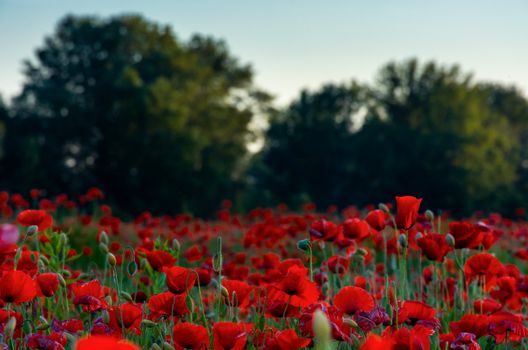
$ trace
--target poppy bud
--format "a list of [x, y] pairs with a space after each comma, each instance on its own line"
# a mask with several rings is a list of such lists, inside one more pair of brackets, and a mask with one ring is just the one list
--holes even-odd
[[47, 323], [40, 323], [42, 324], [38, 325], [36, 329], [39, 330], [46, 330], [50, 328], [50, 325]]
[[110, 315], [108, 311], [106, 310], [104, 310], [102, 314], [102, 318], [104, 323], [108, 324], [110, 321]]
[[221, 271], [223, 263], [223, 259], [222, 254], [215, 254], [213, 257], [213, 269], [216, 273], [217, 272]]
[[179, 241], [177, 239], [173, 239], [172, 242], [172, 249], [176, 251], [177, 252], [179, 252], [181, 250], [181, 246]]
[[314, 312], [313, 319], [313, 328], [315, 339], [316, 344], [315, 349], [323, 350], [327, 350], [332, 349], [330, 345], [331, 341], [332, 328], [328, 319], [324, 312], [318, 309]]
[[37, 256], [35, 254], [31, 253], [30, 254], [30, 260], [34, 263], [38, 262], [37, 261]]
[[161, 347], [157, 344], [155, 343], [151, 345], [150, 350], [162, 350]]
[[147, 328], [153, 328], [157, 326], [157, 324], [156, 323], [152, 321], [147, 319], [143, 319], [141, 322], [141, 325]]
[[22, 325], [22, 329], [25, 334], [31, 334], [32, 332], [32, 326], [30, 321], [25, 321]]
[[425, 212], [425, 216], [427, 219], [427, 220], [431, 222], [434, 221], [434, 216], [435, 218], [434, 213], [430, 210], [426, 210]]
[[16, 318], [15, 317], [11, 317], [5, 326], [4, 331], [6, 338], [12, 338], [14, 332], [17, 324]]
[[421, 232], [417, 232], [415, 236], [415, 239], [416, 241], [422, 238], [423, 237], [423, 233]]
[[359, 248], [358, 250], [357, 248], [356, 255], [360, 256], [364, 256], [368, 255], [368, 254], [367, 250], [363, 248]]
[[66, 278], [70, 278], [71, 276], [71, 272], [68, 270], [63, 270], [62, 273]]
[[[222, 296], [226, 297], [227, 299], [229, 296], [229, 294], [227, 288], [226, 288], [223, 286], [221, 286], [221, 292]], [[232, 293], [235, 294], [235, 292]]]
[[123, 298], [127, 301], [131, 303], [135, 302], [134, 301], [132, 297], [128, 292], [123, 291], [120, 293]]
[[390, 211], [388, 207], [384, 203], [380, 203], [378, 206], [379, 209], [384, 212], [388, 214], [389, 212], [390, 214]]
[[37, 233], [38, 233], [38, 226], [36, 225], [32, 225], [30, 226], [29, 226], [26, 232], [26, 235], [29, 237]]
[[62, 287], [66, 287], [66, 282], [64, 278], [61, 274], [57, 274], [57, 276], [59, 283]]
[[99, 244], [99, 249], [101, 252], [105, 254], [109, 252], [108, 246], [106, 244], [102, 243]]
[[62, 247], [63, 247], [68, 243], [68, 239], [67, 235], [63, 232], [62, 232], [59, 237], [59, 241]]
[[45, 266], [49, 265], [49, 260], [44, 255], [40, 255], [39, 258], [39, 262], [42, 261], [42, 262]]
[[401, 247], [406, 248], [408, 245], [407, 236], [405, 234], [401, 234], [399, 237], [399, 243]]
[[353, 319], [346, 317], [347, 318], [343, 318], [343, 320], [344, 324], [345, 324], [353, 328], [357, 328], [358, 326], [358, 325]]
[[299, 240], [297, 243], [297, 248], [302, 251], [308, 251], [310, 247], [310, 240], [306, 239], [302, 239], [304, 240]]
[[109, 241], [107, 233], [104, 231], [102, 231], [100, 235], [100, 240], [99, 238], [100, 243], [107, 245], [108, 245]]
[[136, 262], [135, 261], [131, 261], [127, 266], [127, 272], [130, 277], [134, 276], [136, 274], [138, 267]]
[[111, 253], [107, 253], [107, 262], [108, 262], [110, 266], [114, 267], [117, 263], [117, 261], [115, 255]]
[[164, 350], [174, 350], [176, 349], [167, 342], [164, 342], [162, 348]]
[[454, 236], [449, 233], [448, 234], [447, 233], [445, 237], [447, 244], [451, 247], [455, 247], [455, 240]]

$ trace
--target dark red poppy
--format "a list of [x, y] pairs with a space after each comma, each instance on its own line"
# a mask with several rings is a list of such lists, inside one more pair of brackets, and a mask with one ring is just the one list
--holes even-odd
[[168, 268], [174, 265], [177, 259], [169, 253], [164, 251], [158, 250], [153, 251], [147, 251], [146, 256], [147, 260], [154, 270], [159, 271], [163, 271], [164, 268]]
[[69, 286], [74, 296], [74, 300], [73, 301], [74, 305], [81, 305], [84, 311], [87, 312], [88, 311], [93, 312], [105, 309], [108, 307], [108, 304], [104, 298], [104, 292], [98, 280], [94, 280], [84, 283], [75, 283]]
[[405, 300], [401, 305], [398, 311], [398, 323], [407, 323], [412, 325], [419, 324], [426, 327], [434, 329], [440, 328], [440, 321], [436, 317], [436, 310], [432, 307], [424, 303], [418, 301], [410, 300]]
[[244, 307], [248, 306], [249, 302], [249, 296], [253, 289], [253, 287], [244, 282], [236, 280], [223, 280], [221, 285], [227, 289], [228, 295], [224, 302], [229, 305], [235, 307]]
[[265, 345], [263, 350], [297, 350], [306, 347], [311, 343], [311, 339], [305, 338], [299, 338], [295, 331], [292, 329], [287, 329], [275, 333], [268, 337]]
[[416, 241], [422, 252], [429, 260], [436, 261], [442, 261], [447, 254], [453, 248], [446, 242], [446, 235], [435, 233], [431, 233], [424, 235]]
[[38, 295], [48, 297], [55, 295], [59, 285], [59, 281], [56, 273], [41, 273], [36, 278], [38, 290]]
[[[315, 283], [310, 281], [307, 277], [307, 269], [296, 265], [289, 268], [285, 276], [281, 278], [278, 282], [272, 284], [271, 288], [280, 292], [284, 301], [295, 307], [305, 307], [317, 301], [320, 293]], [[274, 295], [274, 299], [280, 296]]]
[[4, 273], [0, 279], [0, 299], [5, 303], [19, 304], [24, 302], [28, 302], [34, 299], [37, 294], [37, 287], [35, 281], [27, 274], [21, 271], [9, 271]]
[[482, 243], [483, 235], [482, 228], [469, 222], [459, 221], [453, 221], [449, 223], [449, 231], [455, 239], [455, 248], [459, 249], [464, 248], [478, 248]]
[[523, 318], [508, 312], [500, 311], [489, 316], [489, 333], [494, 336], [497, 344], [501, 344], [506, 340], [515, 342], [519, 342], [528, 336], [528, 329], [523, 323]]
[[174, 348], [177, 350], [203, 350], [207, 348], [209, 343], [208, 338], [207, 330], [203, 326], [197, 325], [190, 323], [184, 322], [175, 325], [173, 329]]
[[356, 218], [351, 219], [346, 219], [342, 225], [343, 227], [343, 234], [345, 238], [353, 239], [358, 241], [362, 241], [370, 235], [370, 230], [369, 225], [366, 221]]
[[420, 205], [423, 199], [410, 196], [404, 196], [398, 197], [397, 195], [396, 199], [397, 205], [396, 224], [399, 229], [409, 230], [416, 222]]
[[52, 216], [43, 210], [36, 210], [28, 209], [30, 210], [25, 210], [19, 213], [17, 217], [17, 222], [23, 226], [29, 226], [36, 225], [41, 232], [51, 226], [53, 222]]
[[345, 314], [349, 315], [353, 315], [359, 311], [370, 311], [375, 308], [375, 303], [373, 297], [365, 290], [361, 288], [354, 286], [346, 286], [339, 291], [335, 296], [333, 301], [335, 306]]
[[214, 349], [223, 350], [244, 350], [247, 340], [247, 327], [249, 326], [240, 323], [226, 322], [217, 322], [213, 327], [214, 345]]
[[112, 307], [108, 310], [110, 317], [109, 326], [113, 328], [116, 332], [120, 332], [123, 329], [130, 330], [138, 334], [140, 333], [140, 326], [143, 312], [141, 307], [135, 304], [131, 303], [126, 303], [121, 305]]
[[474, 334], [477, 338], [488, 335], [489, 323], [490, 323], [489, 316], [485, 315], [476, 314], [478, 315], [469, 314], [464, 316], [458, 321], [450, 322], [449, 327], [452, 333], [457, 334], [462, 332]]
[[60, 333], [54, 332], [49, 335], [39, 334], [36, 333], [27, 335], [25, 339], [25, 344], [29, 349], [46, 350], [64, 350], [67, 340], [66, 336]]
[[468, 284], [474, 279], [477, 278], [479, 282], [484, 283], [487, 290], [493, 286], [494, 286], [498, 275], [502, 270], [502, 264], [497, 258], [492, 255], [488, 253], [480, 253], [470, 257], [466, 262], [464, 266], [464, 272], [466, 280]]
[[191, 270], [183, 267], [177, 266], [172, 266], [164, 271], [166, 275], [166, 280], [169, 291], [175, 294], [182, 294], [187, 292], [194, 286], [196, 279], [196, 274]]
[[385, 228], [388, 215], [384, 212], [382, 210], [376, 209], [378, 210], [373, 210], [369, 212], [365, 220], [372, 228], [378, 231], [380, 231], [384, 229]]
[[338, 228], [336, 224], [330, 221], [324, 219], [320, 219], [312, 223], [309, 232], [313, 239], [319, 239], [327, 241], [331, 241], [335, 239], [338, 233]]
[[189, 313], [189, 310], [186, 303], [187, 295], [185, 294], [180, 294], [176, 295], [170, 292], [165, 292], [158, 294], [154, 295], [149, 299], [148, 304], [151, 312], [148, 318], [155, 319], [162, 317], [175, 317], [178, 319], [185, 315]]
[[140, 347], [126, 340], [121, 340], [111, 336], [92, 335], [85, 338], [80, 339], [75, 345], [75, 350], [95, 350], [93, 349], [102, 350], [140, 350]]

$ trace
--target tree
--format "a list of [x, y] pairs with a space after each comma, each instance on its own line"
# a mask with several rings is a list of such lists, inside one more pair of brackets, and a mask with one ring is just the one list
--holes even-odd
[[270, 126], [266, 134], [266, 144], [259, 156], [261, 167], [257, 173], [258, 187], [268, 190], [274, 202], [283, 201], [295, 205], [304, 200], [312, 200], [324, 206], [336, 203], [350, 203], [350, 198], [343, 190], [353, 169], [348, 161], [353, 150], [351, 146], [351, 136], [357, 114], [362, 106], [362, 87], [355, 83], [344, 85], [335, 85], [329, 84], [314, 92], [302, 91], [299, 98], [293, 102], [286, 110], [279, 113], [270, 120]]
[[241, 64], [232, 56], [224, 42], [197, 35], [186, 42], [179, 41], [170, 29], [148, 21], [138, 16], [121, 16], [108, 18], [66, 16], [59, 24], [54, 34], [46, 39], [44, 45], [36, 51], [36, 62], [25, 62], [26, 81], [22, 93], [13, 102], [13, 117], [8, 120], [8, 134], [4, 144], [9, 153], [0, 166], [16, 173], [2, 179], [4, 186], [20, 190], [41, 187], [56, 191], [77, 193], [93, 185], [102, 187], [119, 207], [136, 212], [145, 209], [168, 212], [186, 209], [201, 213], [208, 212], [240, 185], [238, 170], [247, 153], [246, 142], [251, 136], [248, 126], [258, 106], [269, 101], [269, 96], [255, 88], [252, 82], [253, 73], [250, 66]]

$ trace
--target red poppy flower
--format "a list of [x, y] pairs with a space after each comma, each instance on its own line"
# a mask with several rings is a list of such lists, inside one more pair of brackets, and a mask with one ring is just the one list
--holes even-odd
[[43, 210], [33, 210], [25, 210], [19, 213], [17, 217], [17, 222], [22, 225], [27, 227], [29, 226], [36, 225], [41, 232], [51, 226], [53, 222], [52, 216]]
[[207, 330], [202, 326], [184, 322], [175, 325], [173, 329], [174, 347], [177, 350], [186, 350], [190, 349], [195, 350], [203, 350], [207, 348], [208, 344], [208, 337]]
[[399, 229], [409, 230], [416, 222], [418, 212], [422, 199], [411, 196], [406, 196], [398, 197], [397, 195], [396, 199], [397, 205], [396, 224]]
[[141, 307], [135, 304], [130, 303], [126, 303], [118, 306], [113, 307], [109, 309], [110, 321], [108, 325], [118, 332], [124, 329], [128, 329], [132, 330], [138, 334], [140, 330], [140, 325], [142, 318], [142, 311]]
[[516, 342], [520, 341], [528, 336], [528, 329], [524, 326], [522, 317], [513, 314], [508, 312], [503, 311], [499, 311], [489, 316], [489, 330], [490, 334], [494, 336], [497, 344], [500, 344], [506, 340]]
[[161, 271], [165, 268], [170, 267], [176, 263], [176, 258], [169, 253], [164, 251], [158, 250], [150, 251], [146, 252], [146, 257], [149, 263], [155, 271]]
[[367, 222], [357, 218], [351, 219], [346, 219], [342, 225], [343, 227], [343, 233], [344, 237], [351, 239], [356, 239], [354, 240], [360, 241], [366, 238], [370, 235], [370, 230], [369, 225]]
[[[430, 349], [430, 341], [429, 337], [434, 334], [434, 330], [420, 325], [416, 325], [410, 330], [404, 327], [400, 328], [394, 332], [392, 336], [395, 343], [393, 346], [393, 349]], [[386, 330], [390, 330], [389, 328]]]
[[481, 282], [485, 282], [485, 287], [487, 291], [490, 288], [495, 285], [496, 280], [497, 276], [502, 270], [502, 265], [498, 259], [492, 255], [488, 253], [480, 253], [470, 257], [466, 262], [464, 266], [464, 272], [466, 280], [468, 284], [475, 278], [479, 279]]
[[417, 240], [417, 245], [421, 248], [422, 252], [429, 260], [436, 261], [442, 261], [447, 253], [452, 249], [449, 245], [446, 240], [446, 236], [442, 234], [434, 233], [430, 233], [423, 236]]
[[172, 266], [164, 271], [166, 275], [167, 284], [169, 291], [175, 294], [182, 294], [187, 292], [194, 286], [196, 279], [196, 274], [192, 270], [178, 266]]
[[247, 340], [247, 334], [246, 325], [238, 323], [226, 322], [218, 322], [213, 326], [214, 346], [214, 350], [244, 350]]
[[313, 222], [309, 230], [310, 235], [315, 239], [319, 239], [327, 241], [331, 241], [335, 239], [338, 233], [338, 228], [336, 224], [330, 221], [323, 219]]
[[35, 281], [27, 274], [21, 271], [7, 271], [0, 279], [0, 299], [5, 303], [12, 303], [17, 304], [30, 301], [34, 299], [37, 293], [37, 289]]
[[459, 249], [466, 248], [477, 248], [481, 245], [483, 237], [482, 228], [469, 222], [453, 221], [449, 223], [449, 231], [455, 239], [455, 248]]
[[[301, 267], [294, 265], [289, 268], [285, 276], [280, 279], [277, 283], [273, 283], [270, 287], [282, 293], [284, 301], [295, 307], [305, 307], [317, 301], [319, 298], [320, 293], [315, 283], [310, 281], [307, 277], [307, 270], [305, 267]], [[275, 295], [274, 298], [279, 297]]]
[[412, 325], [419, 324], [426, 327], [436, 329], [440, 327], [440, 323], [436, 316], [436, 310], [432, 307], [424, 303], [418, 301], [406, 300], [402, 304], [398, 312], [398, 323], [407, 323]]
[[386, 336], [382, 337], [376, 334], [372, 333], [368, 335], [367, 340], [363, 344], [360, 349], [361, 350], [377, 350], [392, 349], [393, 346], [395, 342], [394, 341], [391, 336]]
[[25, 339], [25, 344], [29, 349], [48, 350], [64, 350], [67, 340], [66, 336], [56, 332], [54, 332], [49, 335], [39, 334], [29, 334]]
[[38, 291], [38, 295], [42, 296], [49, 297], [53, 296], [56, 292], [59, 285], [59, 281], [56, 273], [43, 273], [38, 275], [36, 279], [37, 283]]
[[93, 335], [81, 339], [77, 342], [75, 346], [75, 350], [91, 350], [95, 349], [100, 350], [140, 350], [140, 347], [126, 340], [120, 340], [111, 336], [107, 336]]
[[158, 294], [154, 295], [149, 299], [148, 304], [151, 311], [149, 318], [156, 319], [162, 316], [167, 317], [174, 317], [179, 318], [189, 313], [189, 310], [186, 304], [187, 294], [180, 294], [176, 295], [170, 292], [165, 292]]
[[354, 286], [346, 286], [337, 293], [334, 298], [334, 305], [345, 314], [352, 315], [359, 311], [370, 311], [375, 308], [375, 303], [373, 297], [365, 290], [361, 288]]
[[225, 301], [228, 305], [235, 307], [246, 307], [249, 303], [249, 296], [253, 288], [253, 287], [244, 282], [236, 280], [222, 280], [222, 286], [226, 288], [228, 292], [228, 295]]
[[70, 286], [72, 292], [74, 296], [73, 305], [82, 305], [83, 310], [86, 312], [93, 312], [105, 309], [108, 307], [108, 304], [104, 298], [104, 293], [102, 288], [98, 280], [94, 280], [84, 283], [75, 283]]
[[450, 322], [449, 327], [452, 333], [457, 334], [463, 332], [470, 333], [474, 334], [477, 338], [488, 335], [489, 322], [489, 317], [486, 315], [477, 315], [469, 314], [464, 316], [458, 321]]
[[297, 350], [306, 347], [311, 343], [311, 339], [305, 338], [299, 338], [296, 333], [293, 329], [288, 329], [281, 331], [277, 332], [272, 336], [268, 338], [263, 350]]
[[387, 214], [381, 210], [377, 209], [369, 212], [365, 220], [372, 228], [378, 231], [380, 231], [384, 229], [386, 225], [387, 218]]

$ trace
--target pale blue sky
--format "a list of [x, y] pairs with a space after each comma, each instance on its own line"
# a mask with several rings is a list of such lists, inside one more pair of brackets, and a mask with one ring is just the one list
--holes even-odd
[[292, 99], [302, 87], [315, 88], [327, 81], [345, 81], [354, 77], [365, 82], [371, 82], [380, 66], [390, 60], [417, 57], [422, 60], [434, 59], [443, 63], [459, 63], [466, 71], [474, 73], [476, 78], [516, 84], [528, 93], [528, 0], [501, 0], [487, 1], [455, 0], [349, 1], [271, 0], [262, 1], [250, 0], [189, 0], [185, 1], [129, 0], [125, 1], [109, 0], [0, 0], [0, 94], [9, 98], [19, 91], [23, 78], [21, 74], [22, 59], [33, 57], [34, 48], [41, 44], [45, 35], [51, 34], [57, 21], [66, 13], [107, 15], [123, 13], [140, 13], [148, 18], [171, 25], [180, 38], [185, 39], [195, 32], [210, 34], [225, 39], [235, 55], [254, 66], [257, 83], [277, 96], [277, 102], [283, 104]]

